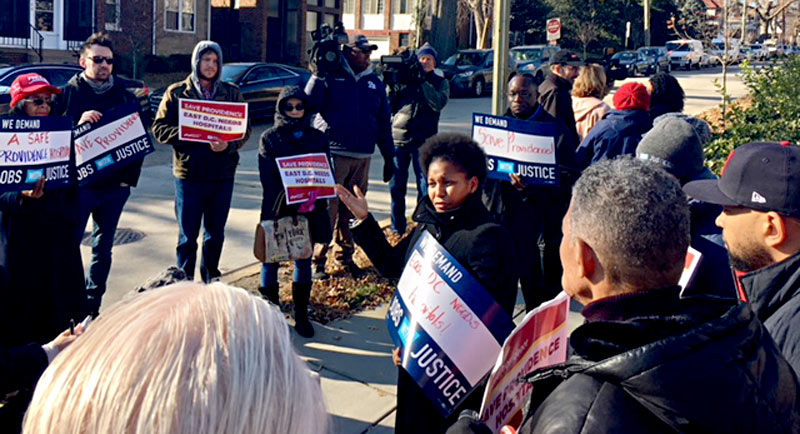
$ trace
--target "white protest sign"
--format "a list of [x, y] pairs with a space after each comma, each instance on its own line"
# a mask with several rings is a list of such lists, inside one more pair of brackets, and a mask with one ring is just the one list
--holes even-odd
[[241, 140], [245, 136], [248, 125], [248, 103], [196, 100], [180, 98], [179, 103], [179, 114], [178, 118], [179, 128], [179, 139], [186, 141], [210, 142], [213, 137], [223, 141]]

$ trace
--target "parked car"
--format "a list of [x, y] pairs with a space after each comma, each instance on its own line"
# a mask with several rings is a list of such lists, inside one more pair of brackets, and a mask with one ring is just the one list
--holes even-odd
[[540, 84], [549, 70], [550, 60], [551, 56], [561, 50], [559, 46], [541, 45], [530, 45], [528, 46], [519, 46], [511, 48], [510, 52], [511, 58], [514, 63], [513, 69], [519, 73], [527, 73], [533, 75]]
[[670, 62], [672, 68], [681, 67], [688, 70], [694, 68], [700, 68], [703, 56], [705, 53], [701, 42], [693, 39], [684, 39], [680, 40], [675, 40], [667, 42], [666, 47]]
[[622, 51], [613, 55], [611, 59], [611, 66], [612, 76], [616, 79], [621, 79], [638, 75], [647, 75], [652, 65], [646, 56], [635, 51]]
[[751, 61], [761, 61], [766, 60], [768, 55], [767, 51], [762, 44], [752, 44], [747, 47], [747, 54], [746, 58]]
[[669, 59], [667, 56], [667, 52], [665, 47], [650, 46], [646, 47], [641, 47], [637, 49], [637, 52], [647, 57], [650, 64], [649, 73], [652, 74], [658, 73], [663, 71], [670, 72], [671, 68]]
[[[309, 71], [305, 69], [281, 64], [250, 62], [248, 63], [227, 63], [223, 64], [221, 80], [235, 84], [239, 87], [245, 100], [248, 104], [249, 118], [253, 120], [270, 120], [274, 113], [277, 100], [282, 88], [289, 85], [304, 87], [311, 75]], [[162, 88], [153, 92], [150, 98], [151, 109], [156, 113], [166, 88]]]
[[494, 50], [489, 49], [477, 50], [474, 49], [470, 50], [461, 50], [446, 59], [440, 67], [444, 73], [446, 78], [450, 81], [450, 86], [451, 94], [456, 95], [470, 94], [477, 97], [482, 96], [491, 91], [493, 76]]
[[738, 39], [730, 38], [728, 40], [727, 55], [725, 53], [725, 41], [721, 38], [715, 38], [710, 45], [712, 45], [709, 53], [712, 57], [711, 64], [720, 64], [721, 60], [725, 60], [726, 64], [731, 64], [740, 61], [741, 54], [740, 43]]
[[[61, 64], [24, 64], [22, 65], [10, 65], [0, 66], [0, 113], [4, 113], [8, 110], [11, 99], [10, 92], [10, 86], [17, 77], [23, 74], [34, 73], [40, 74], [45, 78], [53, 85], [59, 87], [63, 87], [75, 75], [83, 71], [79, 65]], [[119, 76], [115, 76], [115, 80], [122, 81], [126, 88], [133, 93], [139, 100], [142, 106], [142, 114], [146, 119], [151, 116], [148, 98], [151, 92], [144, 82], [137, 80], [132, 80]]]

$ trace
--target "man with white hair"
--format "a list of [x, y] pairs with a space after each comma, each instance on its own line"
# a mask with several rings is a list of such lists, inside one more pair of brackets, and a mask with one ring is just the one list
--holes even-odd
[[[534, 372], [528, 379], [537, 397], [530, 402], [530, 412], [519, 433], [602, 433], [747, 432], [770, 433], [800, 432], [800, 389], [796, 376], [748, 305], [729, 303], [706, 297], [679, 298], [679, 282], [689, 241], [689, 211], [686, 198], [675, 178], [653, 164], [630, 158], [601, 161], [585, 170], [574, 187], [569, 210], [563, 221], [564, 234], [560, 251], [564, 271], [562, 281], [566, 293], [585, 306], [581, 313], [587, 321], [570, 335], [572, 356], [567, 363]], [[454, 426], [450, 432], [466, 432]]]

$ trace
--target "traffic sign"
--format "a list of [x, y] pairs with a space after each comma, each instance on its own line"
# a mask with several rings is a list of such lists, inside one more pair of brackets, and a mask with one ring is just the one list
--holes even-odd
[[562, 27], [560, 18], [553, 18], [547, 20], [546, 28], [547, 32], [547, 41], [552, 41], [557, 40], [561, 38], [561, 31]]

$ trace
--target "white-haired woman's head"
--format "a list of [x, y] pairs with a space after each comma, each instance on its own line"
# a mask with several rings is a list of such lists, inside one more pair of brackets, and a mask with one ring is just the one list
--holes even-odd
[[319, 384], [311, 375], [292, 347], [284, 317], [275, 307], [243, 290], [218, 283], [210, 284], [180, 283], [135, 296], [108, 309], [85, 334], [53, 361], [39, 381], [24, 422], [24, 433], [188, 433], [320, 433], [326, 431], [328, 421]]

